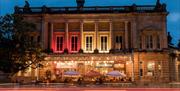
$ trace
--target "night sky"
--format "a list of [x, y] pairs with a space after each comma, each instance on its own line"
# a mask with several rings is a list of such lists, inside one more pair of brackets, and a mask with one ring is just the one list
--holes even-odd
[[[162, 4], [163, 3], [166, 3], [167, 5], [167, 9], [169, 13], [168, 18], [167, 24], [168, 24], [167, 28], [169, 32], [171, 32], [172, 37], [173, 35], [173, 41], [174, 45], [180, 38], [180, 0], [160, 0]], [[155, 4], [157, 0], [86, 0], [85, 6], [109, 6], [128, 5], [132, 5], [134, 3], [138, 5], [153, 5]], [[76, 6], [76, 0], [28, 0], [30, 4], [30, 6], [40, 6], [44, 5], [49, 6], [55, 6], [59, 7], [66, 6]], [[16, 5], [20, 6], [24, 6], [24, 1], [26, 0], [0, 0], [0, 15], [4, 15], [8, 13], [13, 13], [14, 7]]]

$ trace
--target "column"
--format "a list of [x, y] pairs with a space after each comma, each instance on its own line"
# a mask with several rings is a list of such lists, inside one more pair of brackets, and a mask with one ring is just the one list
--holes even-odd
[[53, 49], [53, 23], [51, 23], [51, 27], [50, 36], [50, 41], [51, 45], [50, 43], [50, 48]]
[[39, 79], [39, 73], [38, 72], [39, 68], [38, 66], [35, 70], [35, 75], [37, 82]]
[[[163, 42], [162, 40], [163, 43], [161, 43], [162, 48], [168, 48], [167, 37], [167, 28], [166, 21], [167, 23], [166, 17], [165, 15], [164, 20], [162, 24], [163, 33], [162, 36], [163, 34], [162, 38]], [[162, 44], [163, 44], [163, 45], [162, 46]]]
[[81, 44], [80, 48], [83, 49], [84, 49], [84, 42], [83, 29], [83, 21], [81, 21], [80, 24], [80, 29], [81, 39], [81, 43], [80, 46]]
[[43, 19], [42, 18], [42, 22], [41, 25], [42, 23], [41, 28], [41, 36], [42, 44], [42, 48], [45, 49], [47, 48], [47, 43], [48, 39], [47, 32], [47, 25], [48, 23]]
[[132, 20], [131, 25], [131, 47], [133, 48], [137, 48], [137, 38], [136, 35], [137, 37], [136, 30], [137, 32], [136, 28], [136, 24], [135, 20]]
[[175, 60], [174, 64], [175, 62], [175, 74], [174, 78], [175, 76], [175, 81], [179, 81], [179, 79], [177, 78], [179, 78], [178, 74], [179, 76], [178, 70], [179, 72], [178, 67], [179, 63], [178, 65], [178, 59], [176, 55], [174, 62]]
[[98, 49], [98, 23], [99, 22], [95, 21], [95, 49]]
[[66, 20], [65, 25], [65, 40], [66, 38], [65, 42], [66, 44], [65, 48], [67, 48], [68, 50], [69, 46], [69, 42], [68, 39], [69, 41], [68, 30], [68, 22]]
[[125, 49], [128, 49], [128, 21], [125, 21]]
[[109, 42], [109, 46], [110, 44], [109, 49], [114, 49], [114, 45], [113, 36], [113, 30], [112, 21], [110, 21], [109, 25], [110, 23], [110, 35], [109, 38], [110, 36], [109, 40], [110, 38]]
[[135, 64], [134, 59], [134, 50], [132, 50], [131, 56], [132, 68], [132, 80], [134, 83], [135, 75], [135, 69], [134, 62]]

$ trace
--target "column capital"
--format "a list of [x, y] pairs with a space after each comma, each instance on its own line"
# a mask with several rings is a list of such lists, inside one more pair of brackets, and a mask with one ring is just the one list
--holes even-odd
[[129, 21], [124, 21], [126, 25]]
[[84, 20], [80, 20], [79, 19], [80, 23], [84, 23]]
[[69, 23], [69, 20], [64, 20], [65, 23]]

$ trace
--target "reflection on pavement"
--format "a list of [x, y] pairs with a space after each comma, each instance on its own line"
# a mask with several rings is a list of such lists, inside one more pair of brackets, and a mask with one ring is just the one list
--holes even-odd
[[128, 91], [126, 90], [83, 90], [86, 91]]

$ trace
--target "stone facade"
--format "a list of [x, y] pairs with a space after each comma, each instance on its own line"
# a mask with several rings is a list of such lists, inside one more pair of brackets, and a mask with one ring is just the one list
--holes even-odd
[[19, 14], [24, 16], [25, 20], [35, 23], [37, 26], [37, 32], [32, 35], [35, 42], [39, 38], [43, 48], [47, 50], [52, 50], [53, 52], [48, 54], [48, 56], [46, 59], [45, 68], [37, 69], [30, 74], [36, 77], [44, 77], [48, 69], [54, 74], [59, 74], [63, 75], [63, 72], [70, 70], [74, 70], [84, 74], [90, 70], [94, 70], [98, 71], [102, 74], [107, 75], [105, 74], [111, 71], [116, 70], [120, 71], [125, 74], [133, 80], [131, 81], [166, 82], [170, 81], [169, 59], [169, 55], [167, 50], [168, 46], [167, 41], [167, 22], [166, 18], [168, 14], [165, 8], [165, 4], [159, 4], [152, 6], [140, 6], [134, 5], [126, 7], [122, 6], [118, 7], [81, 7], [81, 9], [75, 7], [71, 9], [72, 8], [56, 8], [60, 11], [52, 11], [54, 10], [45, 6], [37, 8], [43, 11], [36, 11], [31, 8], [31, 10], [27, 12], [23, 11], [21, 7], [15, 7], [15, 14]]

